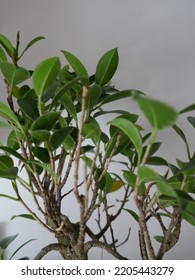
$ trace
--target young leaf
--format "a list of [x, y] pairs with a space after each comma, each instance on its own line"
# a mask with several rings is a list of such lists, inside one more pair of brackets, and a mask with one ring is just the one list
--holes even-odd
[[109, 122], [109, 124], [117, 127], [125, 133], [129, 138], [131, 140], [137, 151], [139, 160], [141, 159], [142, 151], [142, 140], [138, 130], [134, 124], [130, 121], [126, 119], [122, 118], [119, 117]]
[[124, 208], [123, 210], [127, 211], [135, 220], [137, 222], [139, 222], [139, 217], [133, 210]]
[[191, 104], [193, 105], [188, 106], [180, 111], [179, 114], [181, 114], [191, 111], [195, 110], [195, 104]]
[[89, 76], [86, 69], [81, 61], [71, 53], [66, 51], [62, 51], [62, 52], [66, 58], [69, 63], [70, 64], [77, 75], [78, 76], [83, 77], [81, 78], [87, 79], [87, 83], [89, 80]]
[[18, 215], [15, 215], [11, 217], [11, 220], [15, 220], [14, 219], [19, 217], [28, 219], [35, 220], [35, 219], [32, 215], [28, 214], [22, 214]]
[[97, 65], [95, 76], [96, 83], [101, 86], [102, 86], [106, 84], [110, 81], [114, 74], [117, 68], [119, 59], [118, 54], [117, 48], [114, 48], [104, 54], [99, 61]]
[[14, 57], [15, 50], [12, 44], [8, 38], [2, 34], [0, 34], [0, 43], [3, 47], [9, 56], [12, 58]]
[[33, 45], [37, 42], [43, 39], [45, 39], [45, 37], [41, 36], [39, 36], [35, 38], [28, 43], [26, 47], [22, 53], [19, 57], [19, 60], [27, 50]]
[[122, 90], [124, 91], [119, 91], [108, 96], [102, 101], [101, 105], [102, 105], [112, 102], [122, 99], [133, 96], [141, 94], [143, 94], [141, 95], [145, 94], [137, 90]]
[[37, 65], [33, 73], [32, 80], [34, 89], [36, 93], [39, 97], [43, 95], [52, 85], [56, 79], [57, 76], [60, 70], [60, 61], [58, 57], [51, 57], [53, 58], [49, 58], [43, 61]]
[[150, 123], [153, 128], [157, 130], [160, 130], [173, 125], [175, 122], [177, 118], [177, 112], [170, 106], [157, 100], [149, 98], [137, 97], [139, 107], [143, 112], [145, 116]]
[[21, 83], [26, 80], [30, 77], [30, 75], [29, 71], [21, 67], [17, 67], [13, 64], [9, 62], [5, 61], [4, 61], [0, 63], [1, 70], [6, 80], [9, 84], [12, 90], [13, 87]]
[[1, 249], [5, 250], [5, 248], [6, 250], [8, 246], [17, 238], [18, 234], [15, 235], [11, 236], [10, 236], [0, 240], [0, 245]]

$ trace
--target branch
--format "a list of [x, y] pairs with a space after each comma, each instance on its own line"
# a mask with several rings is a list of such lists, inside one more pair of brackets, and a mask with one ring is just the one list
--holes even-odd
[[112, 255], [117, 259], [122, 260], [129, 260], [125, 257], [124, 257], [121, 255], [115, 250], [110, 246], [100, 241], [90, 241], [86, 243], [84, 249], [85, 249], [85, 253], [88, 254], [88, 251], [92, 248], [96, 247], [101, 248], [105, 250]]
[[65, 245], [64, 244], [56, 243], [52, 243], [54, 244], [50, 244], [43, 248], [41, 250], [35, 257], [34, 260], [40, 260], [47, 254], [51, 251], [59, 251], [64, 249], [65, 247]]

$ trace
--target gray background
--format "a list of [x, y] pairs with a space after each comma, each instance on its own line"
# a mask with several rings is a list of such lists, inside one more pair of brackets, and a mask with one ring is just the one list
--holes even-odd
[[[24, 67], [32, 68], [41, 60], [50, 56], [59, 55], [64, 63], [66, 62], [60, 53], [61, 49], [70, 51], [79, 57], [86, 66], [90, 73], [94, 72], [96, 64], [102, 54], [114, 47], [118, 47], [120, 58], [119, 70], [113, 79], [113, 83], [119, 88], [124, 88], [138, 89], [150, 96], [158, 98], [171, 104], [178, 110], [194, 102], [195, 75], [195, 58], [194, 54], [195, 46], [195, 0], [123, 0], [119, 1], [115, 0], [55, 0], [0, 0], [0, 32], [9, 37], [13, 42], [18, 29], [21, 33], [21, 40], [23, 47], [34, 37], [41, 35], [45, 36], [46, 40], [39, 43], [31, 49], [21, 62]], [[13, 214], [19, 214], [24, 212], [23, 208], [13, 202], [0, 199], [0, 238], [12, 234], [19, 233], [18, 243], [34, 237], [39, 239], [24, 249], [22, 253], [32, 258], [41, 247], [53, 241], [52, 237], [38, 225], [30, 221], [19, 219], [8, 221]], [[180, 242], [165, 258], [169, 259], [194, 259], [195, 255], [194, 228], [184, 222]], [[184, 160], [186, 156], [182, 153], [184, 146], [171, 130], [165, 130], [158, 135], [166, 143], [162, 146], [161, 153], [173, 162], [176, 156]], [[129, 243], [122, 248], [120, 252], [132, 259], [139, 259], [136, 226], [127, 214], [123, 214], [122, 219], [117, 227], [119, 235], [124, 236], [123, 228], [128, 224], [132, 229]], [[186, 121], [179, 119], [180, 127], [189, 135], [192, 146], [194, 142], [194, 132]], [[137, 108], [131, 101], [126, 100], [117, 104], [115, 108], [126, 109], [136, 113]], [[11, 189], [8, 181], [0, 179], [0, 191], [4, 192], [4, 188]], [[101, 257], [101, 251], [95, 250], [91, 252], [90, 257], [94, 259]], [[2, 99], [6, 98], [4, 86], [1, 78], [0, 94]], [[55, 254], [49, 254], [46, 258], [60, 258]], [[0, 133], [0, 140], [4, 141], [4, 133]], [[112, 258], [105, 254], [105, 258]]]

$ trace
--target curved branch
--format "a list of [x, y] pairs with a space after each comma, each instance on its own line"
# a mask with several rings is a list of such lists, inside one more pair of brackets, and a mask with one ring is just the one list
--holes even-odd
[[119, 254], [119, 253], [110, 246], [100, 241], [92, 240], [94, 241], [90, 241], [85, 244], [85, 253], [88, 254], [88, 251], [92, 248], [96, 247], [101, 248], [108, 252], [109, 254], [113, 255], [116, 259], [123, 260], [128, 260], [128, 259]]
[[65, 245], [58, 243], [52, 243], [54, 244], [50, 244], [41, 249], [41, 251], [35, 256], [34, 260], [40, 260], [47, 254], [51, 251], [59, 251], [65, 248]]

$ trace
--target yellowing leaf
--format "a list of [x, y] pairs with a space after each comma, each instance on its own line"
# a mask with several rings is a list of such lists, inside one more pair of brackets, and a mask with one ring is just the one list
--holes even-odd
[[119, 190], [120, 188], [124, 186], [124, 182], [119, 180], [115, 180], [113, 183], [112, 188], [110, 192], [114, 192]]

